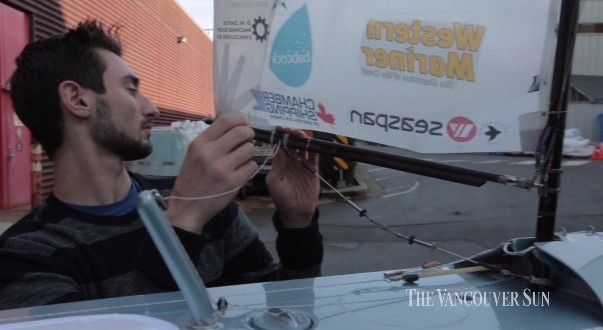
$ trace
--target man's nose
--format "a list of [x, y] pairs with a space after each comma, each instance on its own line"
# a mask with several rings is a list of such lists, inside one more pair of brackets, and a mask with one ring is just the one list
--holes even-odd
[[141, 94], [142, 98], [141, 104], [142, 114], [146, 117], [150, 116], [154, 118], [158, 118], [160, 114], [160, 112], [156, 106], [144, 95], [142, 95]]

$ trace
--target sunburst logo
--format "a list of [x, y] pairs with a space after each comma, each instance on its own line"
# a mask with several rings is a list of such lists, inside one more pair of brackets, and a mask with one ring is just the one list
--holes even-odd
[[252, 25], [253, 31], [253, 35], [257, 38], [255, 39], [261, 42], [266, 41], [269, 33], [269, 29], [268, 31], [269, 26], [266, 22], [265, 18], [258, 16], [258, 18], [254, 20], [254, 24]]

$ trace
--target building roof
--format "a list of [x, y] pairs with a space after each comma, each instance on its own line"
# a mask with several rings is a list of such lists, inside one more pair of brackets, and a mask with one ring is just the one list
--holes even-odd
[[603, 103], [603, 76], [576, 75], [571, 75], [571, 85], [574, 89], [585, 97], [589, 102], [594, 103]]

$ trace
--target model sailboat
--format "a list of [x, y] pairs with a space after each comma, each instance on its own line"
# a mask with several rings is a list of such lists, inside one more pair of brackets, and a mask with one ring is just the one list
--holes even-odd
[[[541, 196], [536, 237], [511, 240], [494, 249], [433, 270], [413, 269], [383, 274], [378, 272], [205, 289], [162, 215], [159, 195], [147, 190], [140, 195], [139, 211], [179, 285], [178, 292], [72, 303], [0, 312], [0, 329], [191, 329], [196, 328], [261, 329], [394, 329], [398, 328], [471, 329], [512, 329], [525, 328], [596, 329], [603, 325], [603, 281], [599, 280], [603, 267], [603, 238], [593, 230], [577, 233], [554, 233], [563, 129], [579, 1], [481, 1], [469, 0], [445, 1], [345, 1], [256, 1], [216, 1], [216, 96], [218, 108], [247, 114], [261, 141], [345, 157], [438, 178], [478, 186], [487, 182], [511, 183], [522, 188], [536, 187]], [[320, 142], [279, 135], [266, 128], [276, 124], [337, 133], [414, 150], [434, 152], [532, 150], [536, 154], [542, 180], [538, 182], [426, 163], [379, 153], [363, 157], [368, 153]], [[400, 237], [420, 245], [431, 245], [410, 237]], [[544, 54], [555, 54], [554, 63]]]

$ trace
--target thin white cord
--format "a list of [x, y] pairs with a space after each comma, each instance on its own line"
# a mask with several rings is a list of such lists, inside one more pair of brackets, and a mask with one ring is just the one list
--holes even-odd
[[509, 248], [511, 244], [512, 243], [508, 242], [503, 245], [503, 251], [506, 255], [515, 256], [520, 256], [525, 254], [529, 252], [535, 248], [534, 246], [531, 246], [523, 250], [519, 251], [511, 251]]
[[[230, 194], [239, 190], [247, 184], [245, 183], [231, 190], [224, 192], [212, 195], [206, 196], [192, 197], [170, 196], [163, 198], [166, 200], [172, 199], [181, 200], [193, 201], [194, 200], [203, 200], [220, 197], [226, 195]], [[258, 168], [254, 174], [250, 176], [250, 177], [247, 181], [251, 180], [267, 165], [268, 161], [274, 158], [278, 152], [281, 144], [280, 140], [277, 145], [273, 146], [272, 153], [265, 158], [263, 162]]]

